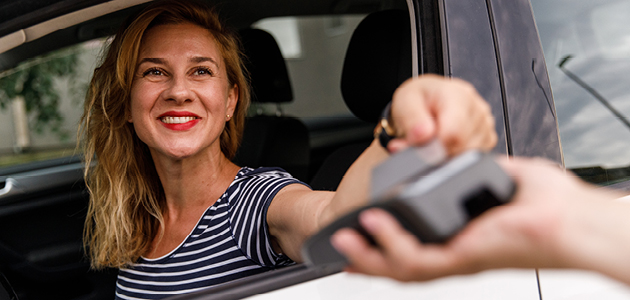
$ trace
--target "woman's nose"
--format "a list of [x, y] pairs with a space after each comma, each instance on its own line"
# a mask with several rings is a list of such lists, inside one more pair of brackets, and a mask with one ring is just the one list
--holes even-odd
[[171, 100], [179, 103], [183, 103], [187, 101], [193, 101], [193, 96], [189, 84], [184, 76], [174, 76], [170, 81], [168, 88], [164, 92], [164, 97], [167, 101]]

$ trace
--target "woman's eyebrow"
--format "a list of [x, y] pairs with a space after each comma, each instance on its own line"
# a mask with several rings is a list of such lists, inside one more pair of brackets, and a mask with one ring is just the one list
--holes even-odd
[[[209, 62], [217, 66], [219, 65], [217, 63], [213, 58], [209, 57], [196, 56], [189, 59], [190, 62], [194, 63]], [[162, 58], [153, 58], [147, 57], [149, 58], [143, 58], [139, 61], [138, 65], [140, 65], [146, 62], [158, 64], [166, 64], [166, 61]]]
[[164, 59], [160, 58], [144, 58], [140, 60], [138, 64], [139, 65], [145, 62], [147, 62], [159, 64], [164, 64], [166, 63]]
[[195, 56], [190, 59], [190, 61], [194, 63], [209, 62], [213, 64], [218, 66], [217, 62], [212, 58], [211, 57], [207, 57]]

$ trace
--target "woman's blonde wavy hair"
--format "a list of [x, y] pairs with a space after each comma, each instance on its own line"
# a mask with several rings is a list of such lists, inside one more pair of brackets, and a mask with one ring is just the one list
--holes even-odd
[[152, 241], [163, 224], [162, 208], [165, 202], [164, 193], [148, 148], [136, 135], [132, 124], [127, 121], [130, 115], [130, 92], [137, 64], [139, 50], [144, 33], [156, 25], [190, 23], [206, 29], [211, 33], [218, 45], [226, 66], [229, 84], [238, 86], [239, 99], [233, 116], [227, 123], [220, 137], [221, 152], [229, 159], [233, 158], [240, 143], [246, 112], [250, 99], [249, 87], [243, 64], [239, 41], [235, 33], [223, 25], [216, 14], [209, 8], [196, 2], [186, 1], [160, 1], [150, 5], [125, 23], [111, 43], [99, 67], [95, 69], [86, 98], [79, 134], [85, 154], [85, 169], [86, 181], [90, 195], [90, 202], [84, 232], [84, 241], [93, 268], [113, 267], [120, 268], [132, 263], [149, 250]]

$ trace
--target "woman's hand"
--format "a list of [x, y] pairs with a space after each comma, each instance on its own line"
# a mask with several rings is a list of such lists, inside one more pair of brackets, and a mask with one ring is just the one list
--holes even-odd
[[513, 177], [519, 187], [512, 203], [492, 209], [473, 221], [459, 234], [444, 245], [421, 243], [411, 234], [403, 229], [392, 216], [381, 210], [366, 211], [360, 217], [361, 224], [375, 239], [379, 247], [373, 247], [353, 229], [342, 229], [333, 236], [332, 241], [336, 248], [347, 256], [351, 264], [350, 271], [386, 276], [405, 281], [421, 281], [454, 274], [467, 274], [494, 268], [576, 267], [597, 270], [630, 283], [630, 262], [625, 252], [630, 243], [629, 222], [627, 216], [630, 211], [630, 204], [608, 201], [620, 196], [615, 193], [593, 187], [565, 173], [550, 162], [537, 159], [518, 159], [502, 160], [501, 164]]
[[[484, 101], [470, 84], [458, 79], [450, 79], [435, 75], [425, 75], [405, 81], [394, 93], [391, 109], [391, 121], [397, 132], [397, 137], [389, 142], [388, 147], [389, 152], [399, 151], [409, 146], [421, 146], [435, 139], [439, 140], [450, 155], [455, 155], [470, 149], [490, 150], [496, 143], [497, 138], [494, 126], [494, 120], [488, 104]], [[326, 208], [312, 211], [320, 211], [317, 228], [325, 226], [338, 217], [367, 203], [369, 196], [369, 187], [371, 183], [372, 169], [390, 156], [375, 140], [353, 164], [345, 174], [330, 205], [326, 204]]]
[[471, 84], [459, 79], [450, 79], [435, 75], [424, 75], [417, 78], [407, 80], [394, 93], [391, 110], [391, 116], [399, 138], [392, 140], [387, 147], [392, 152], [396, 152], [410, 145], [415, 146], [423, 145], [436, 137], [443, 144], [450, 155], [455, 155], [470, 149], [490, 150], [495, 146], [497, 139], [494, 120], [488, 103], [484, 101]]

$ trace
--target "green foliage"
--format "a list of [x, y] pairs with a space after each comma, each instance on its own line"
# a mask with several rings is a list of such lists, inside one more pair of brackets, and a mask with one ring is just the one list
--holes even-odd
[[67, 79], [70, 86], [71, 95], [75, 95], [77, 81], [73, 79], [77, 75], [78, 56], [76, 46], [35, 58], [23, 63], [14, 69], [0, 73], [0, 109], [5, 109], [9, 107], [11, 102], [15, 97], [20, 96], [24, 98], [27, 112], [31, 117], [30, 127], [40, 134], [47, 129], [57, 134], [61, 140], [68, 139], [69, 133], [62, 130], [64, 118], [59, 109], [60, 96], [54, 85], [56, 79]]

